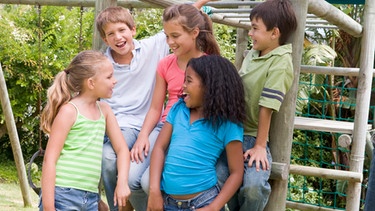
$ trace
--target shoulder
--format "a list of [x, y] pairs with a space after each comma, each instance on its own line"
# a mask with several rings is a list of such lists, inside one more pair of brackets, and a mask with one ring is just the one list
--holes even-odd
[[58, 113], [62, 115], [65, 115], [69, 117], [77, 115], [78, 111], [78, 109], [74, 104], [70, 103], [65, 103], [67, 104], [62, 105]]
[[176, 61], [177, 58], [175, 54], [170, 54], [166, 56], [160, 60], [160, 64], [167, 65], [173, 63], [175, 61]]
[[105, 116], [110, 112], [112, 112], [112, 110], [108, 103], [107, 103], [103, 101], [98, 101], [98, 104], [101, 110]]

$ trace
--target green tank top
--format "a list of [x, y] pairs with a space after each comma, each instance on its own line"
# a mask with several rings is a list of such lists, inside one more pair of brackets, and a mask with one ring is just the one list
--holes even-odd
[[77, 110], [77, 117], [66, 139], [59, 158], [56, 165], [56, 180], [55, 182], [56, 186], [73, 188], [97, 193], [101, 172], [102, 152], [106, 121], [98, 103], [97, 104], [101, 114], [100, 118], [97, 120], [91, 120], [81, 115], [76, 105], [70, 102]]

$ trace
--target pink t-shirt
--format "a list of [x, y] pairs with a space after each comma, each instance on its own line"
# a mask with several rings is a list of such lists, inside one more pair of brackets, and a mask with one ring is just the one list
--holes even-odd
[[185, 71], [180, 69], [177, 64], [177, 58], [175, 54], [171, 54], [160, 60], [157, 69], [158, 74], [166, 81], [167, 85], [168, 97], [168, 101], [163, 113], [161, 121], [165, 123], [166, 117], [170, 109], [173, 105], [175, 103], [178, 101], [178, 94], [180, 94], [184, 81]]

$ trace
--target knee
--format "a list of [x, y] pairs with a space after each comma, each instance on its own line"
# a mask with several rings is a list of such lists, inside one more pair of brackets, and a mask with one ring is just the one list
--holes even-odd
[[141, 178], [141, 186], [144, 192], [148, 195], [149, 191], [149, 167], [144, 173]]
[[260, 200], [268, 198], [268, 197], [271, 192], [271, 187], [267, 180], [258, 180], [256, 181], [250, 182], [244, 183], [244, 184], [240, 191], [244, 197], [253, 200]]

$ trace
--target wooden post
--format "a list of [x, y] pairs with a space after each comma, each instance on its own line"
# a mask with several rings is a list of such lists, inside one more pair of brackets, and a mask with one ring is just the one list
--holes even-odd
[[14, 158], [16, 164], [18, 176], [20, 183], [21, 190], [24, 204], [25, 207], [31, 207], [32, 203], [26, 173], [26, 168], [25, 168], [23, 156], [20, 144], [16, 126], [7, 90], [6, 82], [4, 76], [1, 65], [0, 63], [0, 100], [3, 112], [4, 112], [6, 126], [11, 144]]
[[[111, 6], [116, 6], [117, 4], [117, 0], [96, 0], [95, 7], [95, 17], [104, 9]], [[105, 45], [100, 36], [100, 34], [96, 27], [96, 25], [94, 22], [94, 33], [93, 38], [92, 49], [104, 51], [105, 47]]]
[[[270, 148], [274, 163], [275, 162], [284, 163], [288, 165], [290, 164], [290, 157], [292, 145], [294, 123], [295, 107], [296, 98], [298, 90], [299, 77], [300, 73], [300, 68], [303, 46], [305, 28], [308, 5], [308, 0], [291, 0], [295, 12], [297, 17], [298, 24], [296, 32], [291, 37], [288, 41], [292, 41], [293, 47], [293, 51], [292, 55], [293, 57], [294, 79], [293, 84], [290, 90], [286, 95], [279, 112], [273, 114], [270, 131]], [[265, 209], [266, 211], [285, 210], [286, 204], [287, 190], [288, 180], [270, 180], [272, 189], [268, 204]]]
[[[375, 0], [366, 0], [364, 14], [363, 35], [361, 43], [360, 68], [358, 79], [358, 83], [355, 114], [353, 140], [350, 158], [350, 171], [362, 173], [363, 169], [364, 156], [366, 136], [367, 131], [366, 126], [368, 121], [368, 117], [370, 101], [373, 72], [374, 59], [375, 41]], [[346, 210], [350, 211], [352, 210], [360, 210], [361, 182], [349, 182], [347, 191]]]
[[[238, 71], [241, 68], [244, 57], [244, 53], [246, 49], [247, 51], [248, 45], [248, 40], [249, 42], [248, 35], [248, 30], [243, 28], [237, 28], [236, 48], [235, 55], [235, 62], [234, 64]], [[247, 8], [250, 6], [242, 6], [239, 8]], [[244, 0], [247, 1], [249, 0]], [[248, 15], [249, 17], [249, 14]]]

